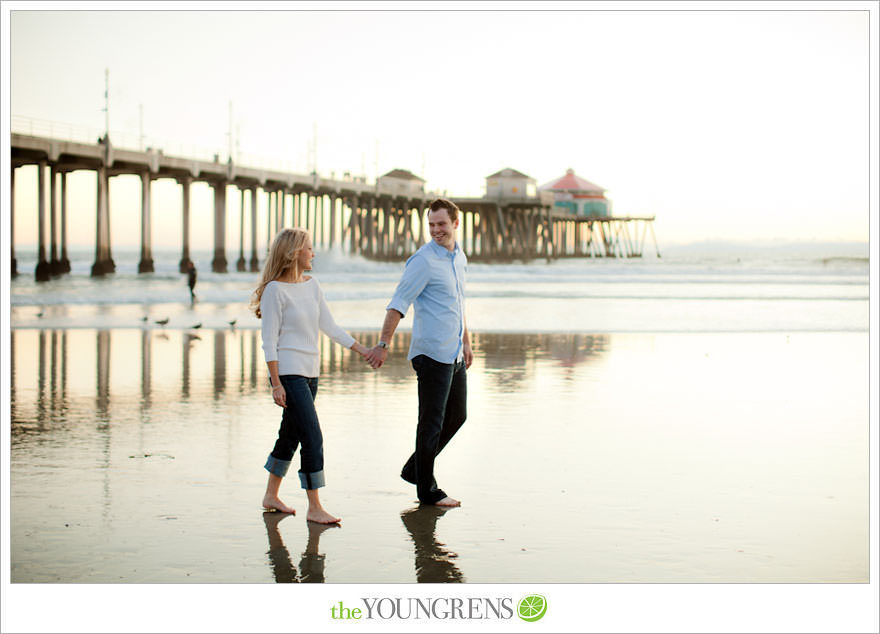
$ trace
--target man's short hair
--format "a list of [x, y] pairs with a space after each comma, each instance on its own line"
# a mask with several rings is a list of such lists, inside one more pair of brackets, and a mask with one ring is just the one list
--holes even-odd
[[459, 208], [452, 202], [443, 198], [437, 198], [429, 205], [429, 213], [438, 211], [442, 209], [446, 209], [449, 217], [452, 222], [455, 222], [458, 216]]

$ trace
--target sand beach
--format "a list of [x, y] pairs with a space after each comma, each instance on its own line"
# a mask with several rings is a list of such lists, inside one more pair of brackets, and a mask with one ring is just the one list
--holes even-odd
[[[263, 514], [259, 503], [265, 476], [262, 466], [276, 433], [281, 412], [270, 400], [257, 330], [59, 329], [12, 330], [11, 581], [27, 583], [259, 583], [286, 582], [371, 583], [457, 582], [610, 583], [859, 583], [868, 581], [868, 522], [867, 333], [473, 334], [476, 359], [469, 373], [469, 420], [437, 461], [438, 482], [464, 502], [457, 510], [418, 509], [413, 488], [397, 476], [414, 442], [415, 377], [405, 358], [409, 333], [398, 333], [388, 365], [376, 372], [326, 339], [317, 406], [324, 430], [327, 483], [324, 505], [343, 518], [341, 527], [319, 528], [305, 522], [304, 495], [292, 479], [281, 490], [298, 515]], [[367, 343], [376, 333], [362, 332], [356, 335]]]

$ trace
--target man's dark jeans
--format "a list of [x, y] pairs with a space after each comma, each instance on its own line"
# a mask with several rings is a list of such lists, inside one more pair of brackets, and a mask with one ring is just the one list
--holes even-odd
[[465, 421], [467, 389], [466, 382], [466, 370], [464, 362], [449, 364], [441, 363], [425, 355], [418, 355], [412, 359], [412, 365], [418, 376], [419, 415], [416, 436], [416, 449], [403, 468], [401, 478], [416, 485], [419, 502], [426, 504], [434, 504], [448, 495], [436, 486], [433, 472], [435, 458], [448, 443]]

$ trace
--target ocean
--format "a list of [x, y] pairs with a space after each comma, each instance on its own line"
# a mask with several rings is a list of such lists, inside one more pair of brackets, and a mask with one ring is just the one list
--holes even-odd
[[[777, 253], [744, 249], [742, 254], [730, 247], [712, 252], [683, 248], [658, 258], [630, 259], [574, 259], [503, 264], [470, 263], [467, 294], [469, 327], [474, 331], [505, 332], [689, 332], [866, 331], [868, 327], [868, 247], [807, 252], [804, 248]], [[154, 252], [155, 273], [137, 274], [138, 252], [116, 250], [116, 273], [105, 278], [89, 277], [93, 254], [87, 251], [71, 251], [72, 274], [39, 284], [32, 277], [36, 261], [19, 253], [19, 277], [11, 282], [12, 327], [91, 327], [106, 328], [155, 327], [154, 321], [169, 318], [168, 328], [187, 328], [199, 322], [206, 328], [224, 327], [234, 319], [238, 328], [257, 328], [259, 323], [246, 306], [260, 274], [234, 272], [236, 258], [228, 254], [230, 273], [211, 273], [211, 253], [202, 251], [192, 254], [198, 271], [197, 304], [191, 305], [185, 276], [178, 272], [179, 252]], [[320, 282], [338, 323], [346, 328], [369, 329], [380, 327], [385, 308], [402, 270], [402, 263], [369, 261], [337, 250], [317, 253], [312, 273]]]

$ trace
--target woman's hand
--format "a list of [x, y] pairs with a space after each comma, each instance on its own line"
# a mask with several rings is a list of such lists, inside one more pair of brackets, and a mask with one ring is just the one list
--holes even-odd
[[362, 344], [356, 341], [350, 348], [364, 358], [369, 351], [370, 350]]
[[376, 345], [375, 347], [369, 350], [367, 355], [365, 358], [373, 369], [378, 369], [383, 365], [387, 357], [387, 348]]
[[274, 402], [282, 408], [286, 408], [286, 392], [284, 389], [283, 385], [279, 384], [272, 388], [272, 394]]

